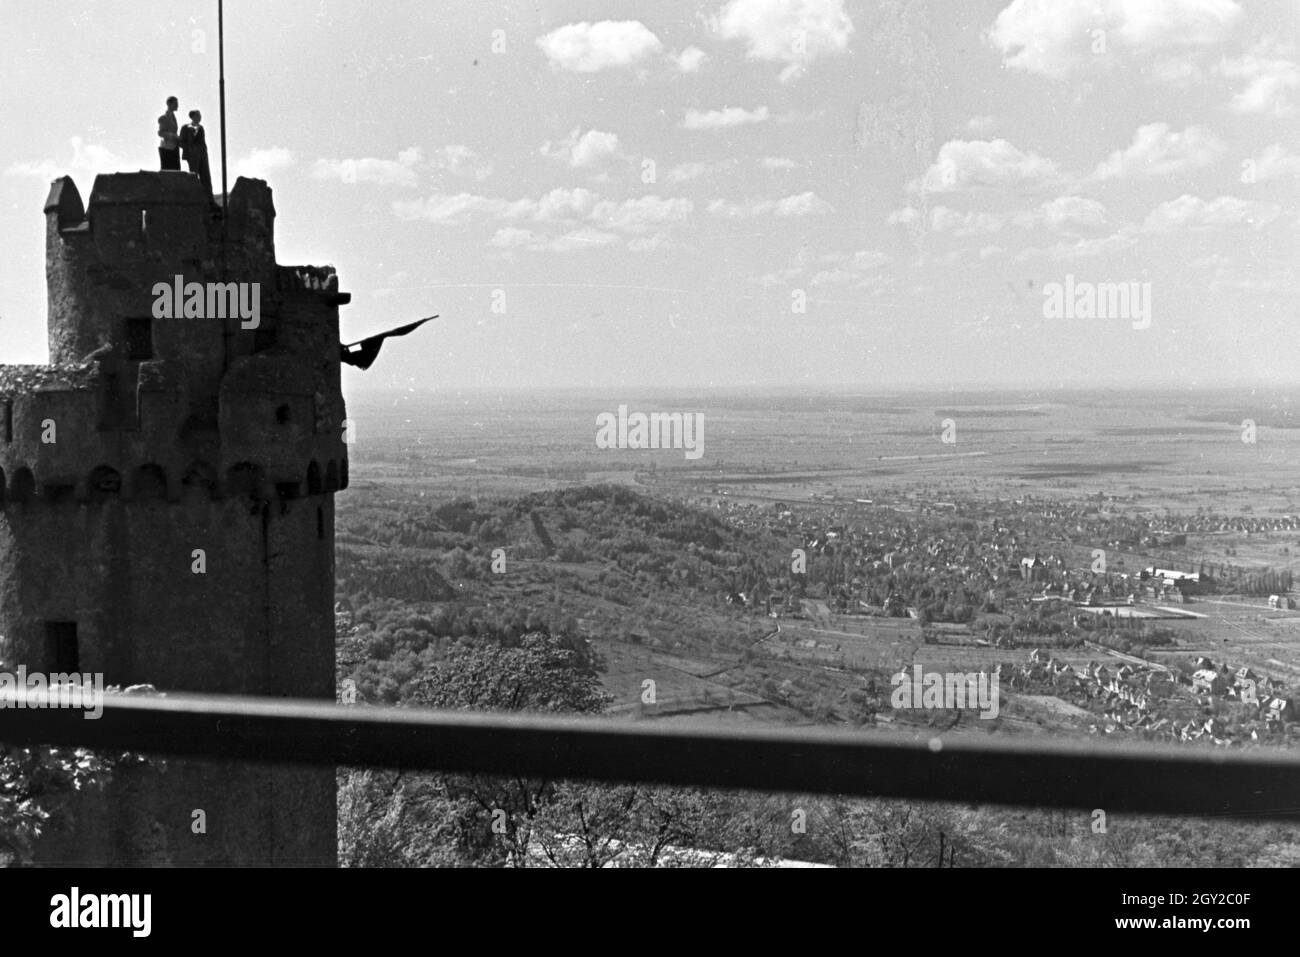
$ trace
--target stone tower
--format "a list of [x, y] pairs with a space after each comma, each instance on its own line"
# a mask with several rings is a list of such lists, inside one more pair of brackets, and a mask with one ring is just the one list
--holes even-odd
[[[152, 684], [161, 690], [334, 699], [334, 494], [348, 484], [337, 307], [349, 301], [331, 267], [281, 267], [274, 261], [272, 193], [264, 181], [240, 178], [230, 193], [226, 239], [198, 178], [177, 171], [98, 175], [86, 207], [70, 177], [55, 180], [45, 205], [49, 365], [0, 367], [0, 655], [7, 666], [45, 672], [103, 672], [105, 684]], [[337, 860], [334, 770], [169, 759], [144, 770], [120, 773], [106, 789], [76, 801], [70, 833], [41, 840], [38, 862], [333, 865]], [[184, 317], [160, 318], [160, 284], [177, 285], [204, 292]], [[258, 304], [256, 325], [236, 309], [239, 291]], [[195, 834], [195, 810], [203, 810], [207, 833]]]

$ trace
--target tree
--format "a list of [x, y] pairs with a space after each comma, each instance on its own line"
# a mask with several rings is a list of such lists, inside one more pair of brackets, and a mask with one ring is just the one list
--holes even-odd
[[600, 713], [611, 699], [600, 687], [595, 658], [580, 639], [553, 636], [543, 632], [531, 632], [522, 636], [516, 644], [459, 642], [446, 659], [435, 664], [415, 683], [411, 704], [442, 709]]
[[65, 808], [71, 795], [88, 787], [102, 785], [110, 776], [115, 760], [85, 749], [35, 747], [31, 748], [0, 746], [0, 866], [31, 863], [35, 841], [50, 828], [59, 826]]
[[[730, 852], [734, 864], [753, 863], [756, 827], [746, 796], [696, 789], [582, 783], [480, 775], [353, 771], [341, 773], [339, 796], [340, 863], [344, 866], [506, 865], [511, 866], [666, 866], [700, 864], [699, 850]], [[610, 699], [600, 687], [596, 659], [581, 639], [533, 631], [513, 643], [460, 641], [413, 682], [406, 704], [445, 709], [594, 714], [605, 710]]]
[[[407, 862], [412, 864], [463, 863], [527, 864], [532, 852], [534, 821], [556, 794], [554, 781], [467, 775], [378, 776], [351, 772], [340, 791], [340, 828], [344, 860], [358, 864]], [[455, 710], [532, 711], [559, 713], [597, 713], [604, 710], [610, 699], [600, 687], [596, 659], [581, 639], [531, 631], [515, 643], [458, 641], [446, 658], [436, 662], [414, 681], [406, 705]], [[412, 831], [423, 832], [419, 841], [411, 839]]]

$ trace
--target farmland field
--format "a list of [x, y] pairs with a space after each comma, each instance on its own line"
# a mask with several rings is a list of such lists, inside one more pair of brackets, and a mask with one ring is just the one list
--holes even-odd
[[[653, 394], [620, 398], [630, 406], [704, 413], [704, 457], [692, 463], [678, 450], [601, 450], [595, 444], [595, 418], [610, 403], [600, 397], [561, 392], [538, 397], [507, 393], [369, 396], [349, 406], [359, 436], [352, 449], [365, 481], [403, 481], [436, 487], [444, 494], [507, 492], [572, 483], [623, 482], [663, 493], [705, 495], [761, 501], [833, 496], [839, 499], [880, 498], [902, 504], [939, 500], [954, 488], [990, 497], [1050, 496], [1067, 499], [1103, 494], [1122, 500], [1131, 511], [1157, 513], [1220, 506], [1262, 513], [1300, 511], [1300, 431], [1276, 411], [1294, 405], [1287, 395], [1114, 393], [1084, 393], [771, 396]], [[1209, 425], [1201, 418], [1230, 403], [1242, 418]], [[1253, 442], [1244, 442], [1241, 422], [1253, 416], [1257, 424]], [[944, 442], [944, 420], [952, 421], [951, 442]]]

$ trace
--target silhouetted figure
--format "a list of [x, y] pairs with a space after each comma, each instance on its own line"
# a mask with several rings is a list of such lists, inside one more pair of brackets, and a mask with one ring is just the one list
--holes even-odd
[[205, 131], [201, 123], [201, 113], [197, 109], [189, 112], [191, 123], [180, 130], [179, 137], [181, 152], [189, 167], [190, 172], [198, 176], [202, 181], [211, 203], [213, 192], [212, 181], [206, 144]]
[[175, 114], [178, 107], [178, 101], [176, 97], [170, 97], [166, 100], [167, 112], [158, 118], [158, 134], [160, 138], [159, 150], [161, 170], [181, 170], [178, 131], [178, 125]]

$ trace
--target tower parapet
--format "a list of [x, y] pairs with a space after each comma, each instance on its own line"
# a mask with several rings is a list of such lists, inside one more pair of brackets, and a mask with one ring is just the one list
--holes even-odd
[[[338, 305], [348, 302], [331, 267], [279, 267], [274, 260], [274, 204], [265, 182], [240, 177], [231, 193], [227, 243], [208, 212], [208, 199], [196, 177], [169, 173], [134, 173], [97, 176], [86, 209], [71, 177], [55, 180], [46, 203], [50, 366], [0, 368], [0, 445], [0, 465], [7, 482], [24, 467], [33, 473], [39, 502], [47, 489], [73, 488], [73, 501], [89, 501], [88, 477], [98, 468], [124, 475], [123, 491], [130, 499], [135, 484], [129, 477], [146, 467], [161, 469], [173, 502], [192, 472], [217, 477], [203, 486], [219, 497], [247, 487], [247, 472], [259, 473], [262, 492], [276, 487], [286, 497], [326, 491], [308, 478], [311, 465], [346, 476], [346, 448], [342, 440], [344, 407], [339, 389]], [[235, 303], [229, 283], [257, 289], [258, 315], [255, 329], [232, 308], [217, 308], [226, 315], [157, 317], [158, 286], [198, 286], [205, 291], [204, 305]], [[54, 441], [42, 423], [54, 423]]]

